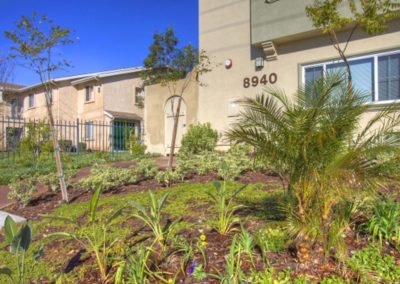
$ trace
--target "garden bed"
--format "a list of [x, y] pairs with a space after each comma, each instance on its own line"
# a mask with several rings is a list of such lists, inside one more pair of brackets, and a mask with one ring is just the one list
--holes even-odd
[[[225, 235], [220, 234], [211, 228], [210, 220], [214, 218], [216, 213], [212, 202], [205, 193], [213, 188], [211, 181], [217, 179], [215, 173], [203, 176], [193, 175], [186, 180], [169, 188], [160, 187], [154, 179], [142, 181], [135, 185], [123, 186], [111, 189], [103, 193], [100, 202], [99, 213], [105, 216], [114, 208], [125, 205], [131, 200], [138, 202], [148, 202], [147, 191], [153, 191], [159, 196], [166, 191], [170, 193], [162, 221], [181, 219], [175, 237], [188, 243], [195, 244], [203, 232], [207, 241], [206, 252], [207, 261], [203, 269], [207, 276], [204, 280], [197, 280], [189, 274], [190, 263], [181, 271], [182, 253], [178, 252], [170, 257], [157, 268], [163, 272], [164, 279], [175, 274], [175, 283], [222, 283], [216, 276], [224, 274], [227, 266], [226, 261], [234, 238], [239, 236], [241, 228], [236, 224], [235, 230]], [[35, 246], [42, 242], [45, 244], [44, 256], [35, 275], [41, 279], [40, 283], [53, 283], [57, 277], [65, 279], [65, 283], [101, 283], [99, 274], [94, 257], [83, 250], [82, 246], [73, 240], [51, 239], [45, 238], [49, 234], [69, 228], [67, 224], [42, 217], [42, 215], [57, 215], [69, 217], [77, 217], [82, 226], [86, 226], [84, 220], [87, 215], [87, 206], [92, 193], [81, 189], [70, 189], [71, 204], [62, 204], [59, 193], [48, 192], [37, 197], [23, 210], [16, 205], [9, 207], [8, 211], [19, 214], [33, 221]], [[278, 283], [287, 283], [285, 279], [307, 279], [311, 281], [319, 282], [329, 277], [336, 276], [340, 278], [344, 276], [354, 282], [358, 282], [358, 272], [349, 270], [345, 273], [338, 270], [338, 262], [333, 258], [324, 259], [317, 246], [311, 249], [312, 261], [305, 264], [299, 262], [294, 249], [286, 238], [282, 240], [274, 239], [282, 248], [267, 253], [268, 263], [263, 258], [259, 249], [254, 246], [252, 263], [246, 255], [241, 256], [241, 271], [248, 276], [252, 273], [270, 274], [273, 279], [280, 279]], [[243, 227], [253, 236], [260, 230], [267, 228], [280, 231], [284, 221], [278, 206], [284, 195], [279, 177], [259, 172], [248, 172], [238, 177], [238, 182], [230, 183], [229, 188], [238, 188], [242, 182], [249, 186], [235, 198], [235, 203], [246, 205], [235, 214], [240, 218]], [[137, 245], [138, 239], [133, 233], [144, 225], [136, 219], [125, 217], [120, 219], [112, 228], [112, 234], [121, 236], [121, 243], [115, 250], [115, 254], [125, 255]], [[351, 256], [372, 244], [366, 235], [358, 234], [353, 230], [348, 230], [345, 239]], [[400, 268], [400, 253], [385, 242], [381, 253], [394, 257], [396, 263]], [[7, 264], [12, 266], [5, 257], [7, 248], [3, 245], [0, 257]], [[202, 255], [195, 251], [193, 259], [202, 264]], [[151, 234], [146, 228], [140, 234], [141, 236]], [[391, 192], [399, 191], [392, 185]], [[164, 283], [153, 279], [151, 283]], [[117, 268], [112, 268], [114, 273]]]

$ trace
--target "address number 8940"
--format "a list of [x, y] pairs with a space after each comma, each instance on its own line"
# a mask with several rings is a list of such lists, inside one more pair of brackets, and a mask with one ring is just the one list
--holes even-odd
[[269, 83], [271, 84], [275, 84], [276, 83], [278, 78], [276, 73], [271, 73], [268, 77], [265, 73], [262, 77], [254, 76], [250, 78], [249, 77], [245, 77], [243, 80], [243, 87], [246, 88], [253, 87], [257, 87], [259, 84], [266, 85]]

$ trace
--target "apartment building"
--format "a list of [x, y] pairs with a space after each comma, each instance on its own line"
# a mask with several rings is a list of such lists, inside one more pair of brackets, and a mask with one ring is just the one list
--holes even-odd
[[[58, 134], [60, 140], [67, 140], [74, 144], [85, 143], [87, 148], [94, 150], [126, 150], [126, 139], [132, 132], [138, 135], [142, 133], [144, 94], [140, 73], [144, 70], [140, 67], [127, 68], [58, 78], [51, 81], [52, 85], [52, 91], [50, 98], [53, 117], [60, 129]], [[9, 89], [3, 94], [3, 98], [9, 106], [9, 110], [3, 119], [7, 125], [3, 132], [9, 131], [15, 135], [22, 135], [22, 125], [28, 121], [39, 120], [46, 120], [48, 116], [45, 93], [41, 83], [16, 89]], [[12, 127], [16, 131], [10, 131]], [[77, 128], [76, 132], [73, 127]]]
[[[192, 109], [195, 113], [185, 113], [186, 117], [194, 117], [191, 121], [203, 123], [208, 122], [221, 133], [228, 129], [231, 123], [238, 117], [240, 109], [239, 101], [245, 97], [255, 97], [269, 87], [277, 87], [282, 89], [288, 94], [294, 93], [298, 87], [321, 76], [325, 72], [332, 70], [343, 70], [344, 66], [328, 37], [313, 27], [305, 12], [306, 5], [311, 4], [314, 0], [199, 0], [199, 47], [207, 52], [212, 62], [217, 63], [213, 71], [199, 77], [202, 84], [194, 93], [185, 95], [187, 109]], [[365, 116], [363, 123], [385, 105], [398, 103], [400, 98], [400, 20], [395, 20], [390, 23], [388, 30], [381, 34], [370, 36], [360, 29], [356, 30], [346, 52], [350, 62], [355, 87], [369, 93], [369, 111]], [[159, 140], [149, 141], [149, 149], [169, 148], [165, 141], [161, 148], [159, 142], [167, 138], [164, 134]], [[169, 98], [165, 98], [164, 104], [160, 104], [157, 110], [167, 117], [167, 113], [164, 108]], [[347, 39], [350, 31], [344, 30], [338, 33], [340, 41]], [[189, 106], [188, 97], [192, 97], [196, 107]], [[224, 147], [229, 145], [222, 139], [218, 145]], [[183, 130], [190, 121], [186, 119], [181, 126]], [[154, 112], [154, 108], [147, 110], [147, 106], [145, 111]]]

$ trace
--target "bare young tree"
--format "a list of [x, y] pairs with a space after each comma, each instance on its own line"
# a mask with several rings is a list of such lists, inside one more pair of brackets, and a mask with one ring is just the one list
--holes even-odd
[[52, 93], [53, 85], [52, 80], [54, 72], [70, 66], [68, 61], [64, 59], [59, 51], [59, 47], [73, 43], [70, 37], [71, 30], [66, 28], [62, 28], [44, 15], [39, 17], [36, 12], [31, 16], [22, 16], [16, 25], [16, 29], [12, 31], [6, 31], [4, 35], [14, 43], [11, 49], [13, 53], [11, 57], [21, 59], [24, 66], [35, 72], [38, 76], [45, 94], [48, 116], [56, 163], [57, 172], [60, 184], [63, 201], [69, 202], [68, 194], [65, 181], [60, 153], [60, 149], [57, 137], [57, 131], [54, 125], [54, 119], [52, 111]]
[[183, 97], [188, 87], [192, 81], [198, 82], [198, 76], [202, 74], [211, 71], [211, 64], [209, 59], [205, 52], [201, 51], [189, 44], [181, 48], [178, 47], [178, 40], [173, 29], [168, 28], [165, 33], [155, 33], [153, 37], [153, 42], [150, 48], [150, 52], [144, 61], [144, 65], [146, 69], [143, 73], [143, 78], [145, 85], [158, 84], [167, 88], [171, 96], [178, 97], [177, 107], [173, 106], [171, 110], [174, 118], [174, 121], [171, 145], [169, 156], [168, 168], [172, 168], [174, 154], [178, 129], [179, 119]]

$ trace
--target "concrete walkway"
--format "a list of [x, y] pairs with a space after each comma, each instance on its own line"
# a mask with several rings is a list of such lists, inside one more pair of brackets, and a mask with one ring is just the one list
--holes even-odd
[[0, 211], [0, 229], [2, 229], [3, 228], [6, 217], [9, 216], [17, 223], [21, 223], [26, 222], [26, 219], [22, 217], [8, 213], [4, 211]]

